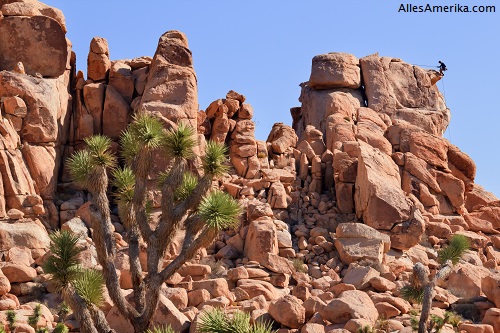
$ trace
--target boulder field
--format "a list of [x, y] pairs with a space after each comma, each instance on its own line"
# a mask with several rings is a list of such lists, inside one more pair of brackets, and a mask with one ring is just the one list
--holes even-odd
[[[165, 283], [154, 323], [170, 323], [176, 332], [195, 332], [199, 313], [210, 307], [223, 307], [227, 312], [246, 311], [253, 321], [271, 320], [279, 333], [310, 333], [357, 332], [361, 328], [384, 323], [392, 331], [411, 332], [411, 310], [417, 306], [403, 299], [399, 290], [410, 280], [414, 263], [423, 263], [433, 275], [438, 267], [437, 252], [457, 233], [469, 239], [471, 247], [446, 279], [438, 282], [432, 305], [432, 313], [443, 317], [444, 311], [455, 311], [463, 317], [460, 330], [467, 332], [500, 332], [500, 200], [474, 182], [477, 167], [472, 159], [442, 136], [450, 121], [450, 111], [435, 83], [441, 79], [439, 72], [416, 67], [399, 59], [371, 54], [360, 59], [348, 53], [328, 53], [313, 57], [310, 77], [301, 83], [300, 106], [290, 108], [292, 126], [276, 122], [265, 141], [255, 138], [254, 110], [243, 94], [231, 90], [200, 110], [198, 104], [196, 74], [186, 35], [178, 31], [168, 31], [160, 37], [155, 55], [111, 61], [107, 40], [97, 36], [90, 41], [86, 74], [77, 70], [62, 11], [33, 0], [0, 0], [0, 322], [6, 324], [6, 310], [16, 310], [19, 325], [30, 332], [27, 320], [37, 303], [42, 303], [43, 327], [53, 328], [58, 319], [57, 312], [60, 300], [42, 267], [50, 245], [49, 232], [58, 229], [70, 230], [80, 236], [82, 267], [98, 267], [91, 229], [89, 195], [72, 183], [64, 162], [72, 153], [84, 148], [84, 138], [98, 133], [110, 137], [117, 152], [119, 136], [137, 112], [149, 113], [159, 118], [167, 129], [182, 122], [196, 129], [195, 169], [209, 139], [228, 145], [230, 170], [213, 184], [239, 200], [245, 211], [239, 227], [221, 232], [210, 246], [201, 250], [196, 260], [186, 264]], [[130, 296], [132, 285], [124, 226], [115, 210], [112, 220], [119, 253], [116, 258], [123, 295]], [[102, 307], [110, 326], [120, 333], [134, 332], [132, 327], [107, 297]], [[169, 160], [157, 153], [150, 175], [152, 185]], [[183, 235], [181, 230], [164, 258], [166, 263], [177, 256]], [[159, 211], [161, 199], [157, 190], [150, 188], [153, 216]], [[76, 332], [79, 326], [71, 314], [64, 322]], [[443, 332], [452, 332], [452, 327], [446, 324]]]

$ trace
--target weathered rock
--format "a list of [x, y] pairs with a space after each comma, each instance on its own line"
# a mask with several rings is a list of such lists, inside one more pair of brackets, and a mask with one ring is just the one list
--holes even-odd
[[476, 206], [482, 205], [486, 205], [494, 201], [498, 201], [498, 198], [492, 193], [485, 190], [484, 188], [477, 184], [474, 184], [472, 190], [467, 192], [465, 197], [466, 203], [465, 201], [465, 206], [468, 212], [472, 212]]
[[83, 90], [83, 94], [86, 108], [92, 117], [93, 121], [93, 128], [94, 134], [102, 134], [102, 119], [104, 104], [104, 100], [106, 85], [102, 83], [92, 83], [84, 86]]
[[35, 269], [31, 267], [22, 264], [12, 263], [5, 263], [1, 269], [3, 273], [11, 283], [16, 283], [32, 281], [37, 275], [37, 273]]
[[358, 217], [363, 218], [364, 223], [376, 229], [390, 230], [396, 224], [407, 220], [410, 212], [410, 207], [403, 191], [400, 186], [401, 180], [398, 167], [391, 158], [391, 157], [382, 153], [378, 150], [365, 144], [360, 144], [360, 152], [357, 172], [355, 197], [356, 213]]
[[[418, 67], [403, 62], [398, 59], [383, 57], [374, 54], [360, 59], [361, 69], [367, 98], [369, 107], [376, 111], [390, 110], [406, 108], [416, 108], [444, 112], [446, 108], [443, 97], [439, 92], [437, 87], [431, 83], [430, 73]], [[448, 118], [442, 127], [446, 128]]]
[[275, 123], [266, 141], [271, 143], [272, 151], [275, 153], [281, 154], [285, 153], [288, 149], [296, 147], [298, 139], [297, 136], [292, 128], [282, 123]]
[[[346, 123], [346, 119], [352, 119], [356, 115], [356, 111], [359, 107], [364, 106], [364, 100], [362, 95], [357, 90], [349, 89], [341, 89], [315, 90], [304, 84], [299, 100], [302, 104], [301, 111], [302, 117], [297, 126], [296, 131], [300, 141], [304, 139], [304, 131], [306, 126], [310, 125], [322, 132], [323, 136], [326, 140], [326, 148], [333, 152], [333, 141], [345, 141], [339, 137], [340, 133], [333, 128], [334, 124], [338, 124], [333, 117], [338, 114], [340, 123]], [[351, 129], [351, 136], [354, 141], [354, 134]]]
[[345, 276], [342, 280], [343, 283], [354, 285], [356, 289], [361, 290], [366, 288], [370, 286], [370, 280], [375, 277], [381, 275], [378, 271], [369, 266], [361, 266], [354, 263], [350, 264]]
[[182, 119], [188, 119], [193, 126], [197, 118], [198, 107], [196, 75], [193, 68], [191, 51], [188, 48], [187, 39], [185, 35], [178, 31], [168, 31], [160, 37], [159, 43], [150, 67], [147, 82], [144, 91], [139, 109], [148, 112], [159, 112], [164, 119], [176, 124]]
[[463, 323], [461, 323], [458, 327], [460, 331], [463, 331], [469, 333], [495, 333], [492, 326], [491, 325], [483, 324]]
[[340, 323], [338, 324], [346, 323], [351, 319], [365, 319], [371, 323], [374, 324], [378, 317], [378, 312], [369, 296], [365, 292], [354, 290], [349, 291], [345, 291], [337, 298], [333, 300], [324, 307], [320, 308], [319, 312], [323, 318], [333, 323]]
[[272, 184], [269, 190], [269, 194], [268, 201], [272, 208], [277, 209], [286, 209], [291, 201], [291, 199], [287, 194], [285, 189], [282, 183], [278, 182]]
[[[57, 21], [49, 17], [40, 15], [31, 17], [25, 16], [9, 16], [0, 20], [0, 68], [3, 70], [12, 70], [20, 61], [24, 66], [25, 72], [33, 76], [38, 73], [45, 77], [58, 77], [62, 75], [66, 69], [68, 61], [68, 46], [63, 29]], [[24, 42], [19, 43], [20, 39]]]
[[249, 298], [251, 298], [262, 295], [268, 301], [276, 300], [281, 296], [275, 287], [271, 284], [269, 282], [256, 280], [246, 279], [240, 279], [237, 284], [238, 288], [242, 290], [247, 293]]
[[33, 179], [36, 190], [42, 197], [44, 199], [52, 199], [56, 190], [59, 168], [57, 162], [60, 158], [57, 151], [54, 147], [31, 145], [27, 143], [23, 145], [22, 152]]
[[482, 278], [481, 283], [481, 287], [484, 294], [494, 303], [497, 308], [500, 308], [500, 273], [490, 274]]
[[27, 114], [27, 107], [25, 102], [20, 98], [16, 96], [13, 96], [9, 97], [5, 97], [4, 100], [4, 109], [6, 114], [8, 114], [13, 115], [17, 117], [24, 118]]
[[396, 224], [391, 231], [391, 247], [402, 250], [406, 250], [416, 245], [420, 242], [425, 230], [425, 221], [423, 216], [419, 209], [413, 206], [408, 220], [404, 222]]
[[88, 78], [94, 81], [100, 81], [104, 80], [108, 78], [109, 72], [111, 66], [111, 62], [109, 58], [109, 49], [108, 44], [106, 39], [99, 37], [94, 37], [91, 41], [90, 48], [87, 60], [87, 74]]
[[[160, 295], [160, 303], [153, 317], [152, 322], [159, 325], [167, 323], [171, 326], [174, 331], [182, 333], [187, 333], [189, 330], [189, 320], [183, 313], [179, 311], [169, 299], [162, 295]], [[123, 317], [114, 305], [105, 317], [111, 328], [118, 332], [127, 333], [133, 333], [134, 331], [133, 327], [128, 320]], [[132, 294], [128, 294], [127, 298], [130, 302], [132, 299]]]
[[0, 296], [2, 296], [11, 291], [11, 285], [9, 279], [5, 276], [1, 270], [0, 271]]
[[377, 239], [353, 238], [349, 238], [343, 239], [339, 238], [335, 240], [335, 246], [338, 252], [343, 263], [348, 264], [353, 262], [365, 259], [373, 262], [381, 264], [383, 259], [384, 245], [382, 241]]
[[358, 223], [342, 223], [337, 226], [336, 232], [336, 236], [339, 238], [355, 238], [374, 239], [381, 240], [384, 245], [384, 253], [390, 251], [390, 239], [387, 235], [377, 231], [377, 230], [368, 226], [364, 224]]
[[278, 322], [288, 327], [293, 328], [298, 328], [305, 323], [305, 309], [302, 304], [302, 301], [294, 296], [290, 295], [286, 295], [281, 298], [277, 300], [270, 303], [269, 310], [269, 314]]
[[277, 236], [276, 227], [271, 218], [262, 217], [254, 220], [250, 223], [245, 241], [245, 245], [244, 252], [245, 256], [251, 260], [259, 262], [266, 262], [269, 253], [277, 255], [279, 251]]
[[116, 91], [120, 93], [124, 100], [129, 104], [131, 103], [135, 87], [134, 84], [134, 78], [132, 75], [132, 70], [130, 66], [121, 61], [117, 61], [112, 63], [109, 73], [109, 85], [113, 87]]
[[28, 222], [16, 223], [13, 224], [4, 222], [0, 222], [0, 251], [6, 251], [15, 246], [23, 246], [33, 250], [38, 249], [46, 250], [49, 248], [50, 240], [46, 230], [39, 224], [33, 221], [26, 221]]
[[488, 324], [492, 326], [494, 332], [500, 332], [500, 309], [496, 308], [491, 308], [486, 311], [486, 312], [482, 321], [483, 324]]
[[119, 92], [116, 91], [112, 86], [108, 85], [106, 91], [106, 95], [104, 105], [102, 123], [102, 128], [103, 134], [113, 139], [117, 139], [121, 136], [122, 131], [126, 129], [130, 119], [130, 108]]
[[222, 278], [218, 278], [214, 279], [210, 279], [198, 281], [193, 281], [193, 290], [198, 290], [202, 289], [206, 290], [214, 297], [225, 296], [229, 298], [233, 298], [230, 294], [228, 284], [226, 279]]
[[309, 80], [309, 84], [312, 88], [317, 89], [342, 88], [352, 88], [356, 89], [360, 87], [361, 83], [361, 78], [360, 74], [359, 61], [355, 56], [345, 53], [329, 53], [327, 54], [317, 55], [312, 60], [312, 66], [311, 75]]
[[28, 113], [24, 119], [21, 135], [25, 142], [36, 144], [54, 142], [57, 144], [65, 142], [69, 126], [68, 109], [68, 104], [70, 97], [68, 91], [69, 75], [69, 71], [67, 71], [56, 79], [42, 79], [26, 75], [20, 75], [7, 71], [2, 71], [0, 74], [0, 92], [2, 96], [19, 96], [26, 104]]

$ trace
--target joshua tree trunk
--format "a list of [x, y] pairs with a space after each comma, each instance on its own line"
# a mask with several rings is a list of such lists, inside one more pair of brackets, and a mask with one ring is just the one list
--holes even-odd
[[[432, 300], [434, 295], [434, 291], [436, 284], [439, 279], [444, 279], [450, 274], [452, 267], [451, 261], [447, 261], [442, 268], [438, 271], [433, 279], [429, 281], [427, 276], [422, 275], [424, 271], [422, 263], [418, 263], [414, 266], [421, 265], [423, 269], [419, 269], [420, 272], [417, 276], [420, 281], [424, 287], [424, 295], [422, 305], [422, 309], [419, 324], [418, 333], [427, 333], [427, 322], [430, 315], [430, 311], [432, 306]], [[414, 272], [416, 271], [414, 267]]]
[[73, 311], [76, 318], [80, 325], [80, 333], [102, 333], [97, 330], [95, 326], [90, 312], [87, 307], [87, 305], [83, 299], [77, 294], [75, 290], [72, 286], [68, 285], [62, 291], [62, 295], [64, 300]]
[[117, 333], [112, 329], [111, 329], [105, 317], [103, 312], [97, 307], [94, 305], [89, 306], [89, 311], [92, 317], [95, 326], [99, 333]]

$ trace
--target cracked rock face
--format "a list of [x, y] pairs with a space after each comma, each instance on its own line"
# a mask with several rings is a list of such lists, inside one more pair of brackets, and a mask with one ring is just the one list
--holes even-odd
[[47, 16], [34, 16], [30, 17], [22, 16], [8, 16], [0, 20], [0, 68], [3, 70], [11, 70], [15, 68], [20, 61], [24, 65], [25, 73], [35, 76], [37, 73], [44, 77], [57, 77], [63, 74], [66, 69], [69, 60], [68, 45], [63, 29], [57, 21]]
[[[464, 304], [485, 315], [481, 327], [495, 327], [499, 312], [498, 274], [490, 273], [500, 266], [500, 200], [473, 182], [477, 168], [470, 157], [442, 137], [451, 116], [435, 83], [441, 78], [436, 71], [427, 71], [397, 59], [372, 55], [359, 59], [347, 53], [329, 53], [313, 57], [309, 81], [301, 84], [300, 107], [291, 108], [293, 126], [275, 123], [266, 141], [256, 140], [254, 110], [243, 95], [232, 90], [200, 111], [198, 104], [196, 74], [185, 34], [171, 30], [161, 36], [154, 57], [112, 60], [106, 39], [96, 36], [89, 44], [87, 79], [75, 69], [75, 56], [71, 57], [63, 13], [34, 0], [0, 0], [0, 94], [1, 100], [0, 137], [0, 312], [11, 306], [24, 319], [31, 305], [18, 303], [33, 293], [41, 293], [54, 309], [50, 286], [37, 282], [46, 278], [40, 267], [50, 242], [46, 229], [68, 229], [80, 234], [82, 267], [94, 267], [97, 263], [95, 244], [89, 233], [92, 206], [87, 193], [74, 186], [62, 161], [85, 146], [84, 139], [95, 133], [112, 137], [112, 151], [118, 151], [119, 137], [136, 112], [147, 112], [159, 118], [166, 129], [184, 123], [194, 127], [197, 145], [192, 170], [197, 169], [208, 139], [228, 145], [228, 171], [211, 184], [238, 199], [246, 211], [237, 228], [221, 231], [210, 246], [199, 251], [196, 261], [184, 264], [165, 284], [154, 323], [170, 323], [177, 332], [196, 331], [200, 310], [209, 306], [250, 312], [252, 320], [270, 319], [283, 327], [304, 332], [356, 331], [385, 317], [395, 330], [402, 330], [412, 305], [400, 297], [399, 289], [409, 281], [415, 262], [436, 269], [436, 250], [445, 247], [453, 233], [468, 237], [472, 248], [446, 281], [436, 288], [433, 306], [451, 310], [459, 300], [451, 291], [474, 297], [484, 293], [490, 302]], [[114, 262], [123, 294], [131, 301], [132, 283], [126, 229], [116, 212], [110, 212], [118, 254]], [[149, 183], [153, 225], [162, 199], [152, 185], [169, 160], [159, 151], [151, 169]], [[134, 330], [107, 296], [102, 308], [111, 326], [122, 333]], [[178, 255], [185, 234], [181, 229], [168, 246], [164, 258], [166, 264]], [[140, 248], [139, 260], [144, 271], [147, 266], [146, 249]], [[52, 324], [55, 319], [48, 314], [45, 321]]]

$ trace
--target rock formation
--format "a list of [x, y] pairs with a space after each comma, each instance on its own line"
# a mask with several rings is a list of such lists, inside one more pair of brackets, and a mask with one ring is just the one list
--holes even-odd
[[[374, 326], [384, 318], [392, 331], [409, 332], [411, 303], [401, 298], [400, 289], [409, 281], [414, 263], [421, 262], [433, 273], [437, 267], [437, 250], [445, 246], [452, 235], [461, 234], [470, 239], [471, 249], [446, 280], [439, 282], [433, 301], [433, 312], [441, 316], [446, 309], [464, 315], [464, 332], [497, 332], [500, 315], [499, 273], [500, 257], [500, 200], [475, 183], [476, 166], [469, 156], [443, 137], [451, 115], [435, 83], [441, 78], [437, 72], [425, 70], [398, 59], [372, 55], [359, 59], [347, 53], [330, 53], [313, 57], [310, 80], [301, 84], [300, 107], [291, 108], [293, 126], [275, 123], [266, 141], [255, 138], [254, 110], [243, 95], [232, 90], [199, 111], [196, 74], [185, 34], [170, 30], [160, 37], [155, 55], [114, 61], [105, 37], [92, 38], [87, 57], [87, 78], [77, 69], [61, 11], [34, 0], [0, 0], [0, 173], [0, 322], [5, 323], [7, 309], [14, 309], [23, 328], [37, 300], [44, 301], [43, 322], [51, 329], [56, 322], [52, 313], [60, 301], [41, 266], [49, 246], [48, 232], [60, 228], [77, 233], [84, 249], [80, 255], [82, 267], [97, 267], [94, 243], [91, 237], [88, 194], [73, 184], [64, 165], [65, 159], [84, 146], [84, 138], [99, 133], [111, 138], [117, 151], [120, 134], [138, 111], [153, 114], [168, 128], [184, 123], [196, 128], [197, 154], [202, 157], [207, 140], [226, 143], [229, 151], [228, 172], [212, 185], [239, 199], [245, 211], [240, 227], [222, 232], [194, 261], [186, 264], [165, 284], [154, 323], [170, 323], [177, 332], [195, 332], [199, 312], [210, 307], [223, 307], [229, 312], [240, 310], [250, 313], [252, 320], [271, 320], [280, 332], [356, 332], [365, 325]], [[123, 295], [131, 298], [131, 273], [124, 238], [125, 230], [116, 211], [111, 217], [119, 253], [116, 260]], [[131, 326], [107, 297], [102, 307], [110, 326], [119, 332], [134, 332]], [[169, 158], [158, 154], [151, 175], [150, 192], [154, 217], [161, 202], [153, 183]], [[168, 250], [164, 260], [170, 260], [180, 253], [177, 245]], [[78, 331], [78, 324], [70, 314], [65, 323]], [[182, 230], [174, 243], [181, 244]]]

